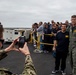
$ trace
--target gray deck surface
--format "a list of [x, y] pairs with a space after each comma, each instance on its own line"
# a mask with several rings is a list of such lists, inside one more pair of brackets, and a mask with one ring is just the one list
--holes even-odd
[[[54, 75], [52, 74], [51, 73], [51, 72], [54, 68], [54, 58], [52, 57], [52, 53], [44, 54], [45, 53], [38, 54], [33, 52], [34, 48], [32, 45], [33, 44], [28, 44], [31, 54], [35, 67], [37, 71], [37, 75]], [[10, 69], [10, 71], [14, 73], [21, 74], [23, 70], [24, 65], [25, 57], [22, 53], [13, 51], [9, 53], [8, 52], [8, 56], [2, 60], [0, 62], [0, 67], [4, 67]], [[67, 75], [70, 75], [71, 70], [69, 60], [69, 58], [67, 58], [67, 64], [66, 71]], [[5, 44], [4, 47], [7, 47], [8, 45], [9, 44]], [[59, 74], [54, 74], [57, 75], [62, 75], [58, 73]]]

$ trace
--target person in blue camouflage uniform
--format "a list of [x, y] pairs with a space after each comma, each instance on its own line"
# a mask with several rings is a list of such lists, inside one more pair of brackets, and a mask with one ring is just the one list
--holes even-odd
[[[7, 56], [8, 54], [7, 53], [13, 50], [22, 52], [26, 57], [25, 60], [25, 64], [24, 69], [21, 75], [37, 75], [36, 72], [32, 59], [30, 55], [30, 53], [26, 43], [25, 44], [23, 48], [21, 48], [17, 49], [14, 45], [15, 45], [15, 41], [13, 42], [12, 43], [10, 46], [3, 50], [0, 50], [0, 60]], [[4, 68], [0, 68], [0, 75], [17, 75], [19, 74], [14, 74], [9, 71], [8, 70]]]

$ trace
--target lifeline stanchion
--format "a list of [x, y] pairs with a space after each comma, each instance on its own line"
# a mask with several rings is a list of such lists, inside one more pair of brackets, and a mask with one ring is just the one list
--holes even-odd
[[[40, 44], [48, 45], [52, 45], [53, 46], [55, 44], [45, 43], [40, 42], [40, 37], [43, 35], [39, 35], [38, 38], [37, 45], [37, 49], [34, 50], [35, 53], [41, 53], [42, 51], [40, 49]], [[48, 36], [53, 36], [53, 34], [44, 34]]]
[[[30, 42], [31, 44], [33, 39], [37, 44], [37, 49], [34, 50], [35, 53], [41, 53], [42, 51], [40, 49], [40, 44], [48, 45], [52, 45], [53, 46], [55, 44], [45, 43], [40, 42], [40, 37], [43, 35], [39, 35], [37, 39], [37, 40], [32, 36], [32, 32], [31, 34], [31, 41]], [[43, 34], [49, 36], [53, 36], [53, 34]]]
[[40, 36], [42, 35], [39, 35], [37, 39], [38, 39], [37, 44], [37, 49], [34, 50], [35, 53], [41, 53], [42, 51], [40, 49]]
[[29, 43], [32, 43], [33, 39], [32, 36], [32, 32], [30, 35], [30, 39]]
[[53, 45], [55, 44], [45, 43], [40, 42], [40, 44], [49, 45]]

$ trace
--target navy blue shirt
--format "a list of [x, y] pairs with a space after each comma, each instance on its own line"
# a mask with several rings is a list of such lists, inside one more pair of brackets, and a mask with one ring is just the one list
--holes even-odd
[[57, 44], [56, 51], [59, 51], [64, 52], [62, 51], [67, 52], [68, 52], [69, 44], [69, 32], [65, 31], [67, 32], [64, 33], [60, 31], [61, 32], [58, 32], [55, 38], [56, 41], [57, 39]]

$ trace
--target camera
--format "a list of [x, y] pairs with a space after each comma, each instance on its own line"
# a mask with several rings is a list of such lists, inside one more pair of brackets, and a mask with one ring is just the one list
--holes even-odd
[[26, 41], [27, 43], [28, 41], [25, 36], [20, 36], [19, 39], [18, 46], [19, 48], [23, 48], [23, 47]]

